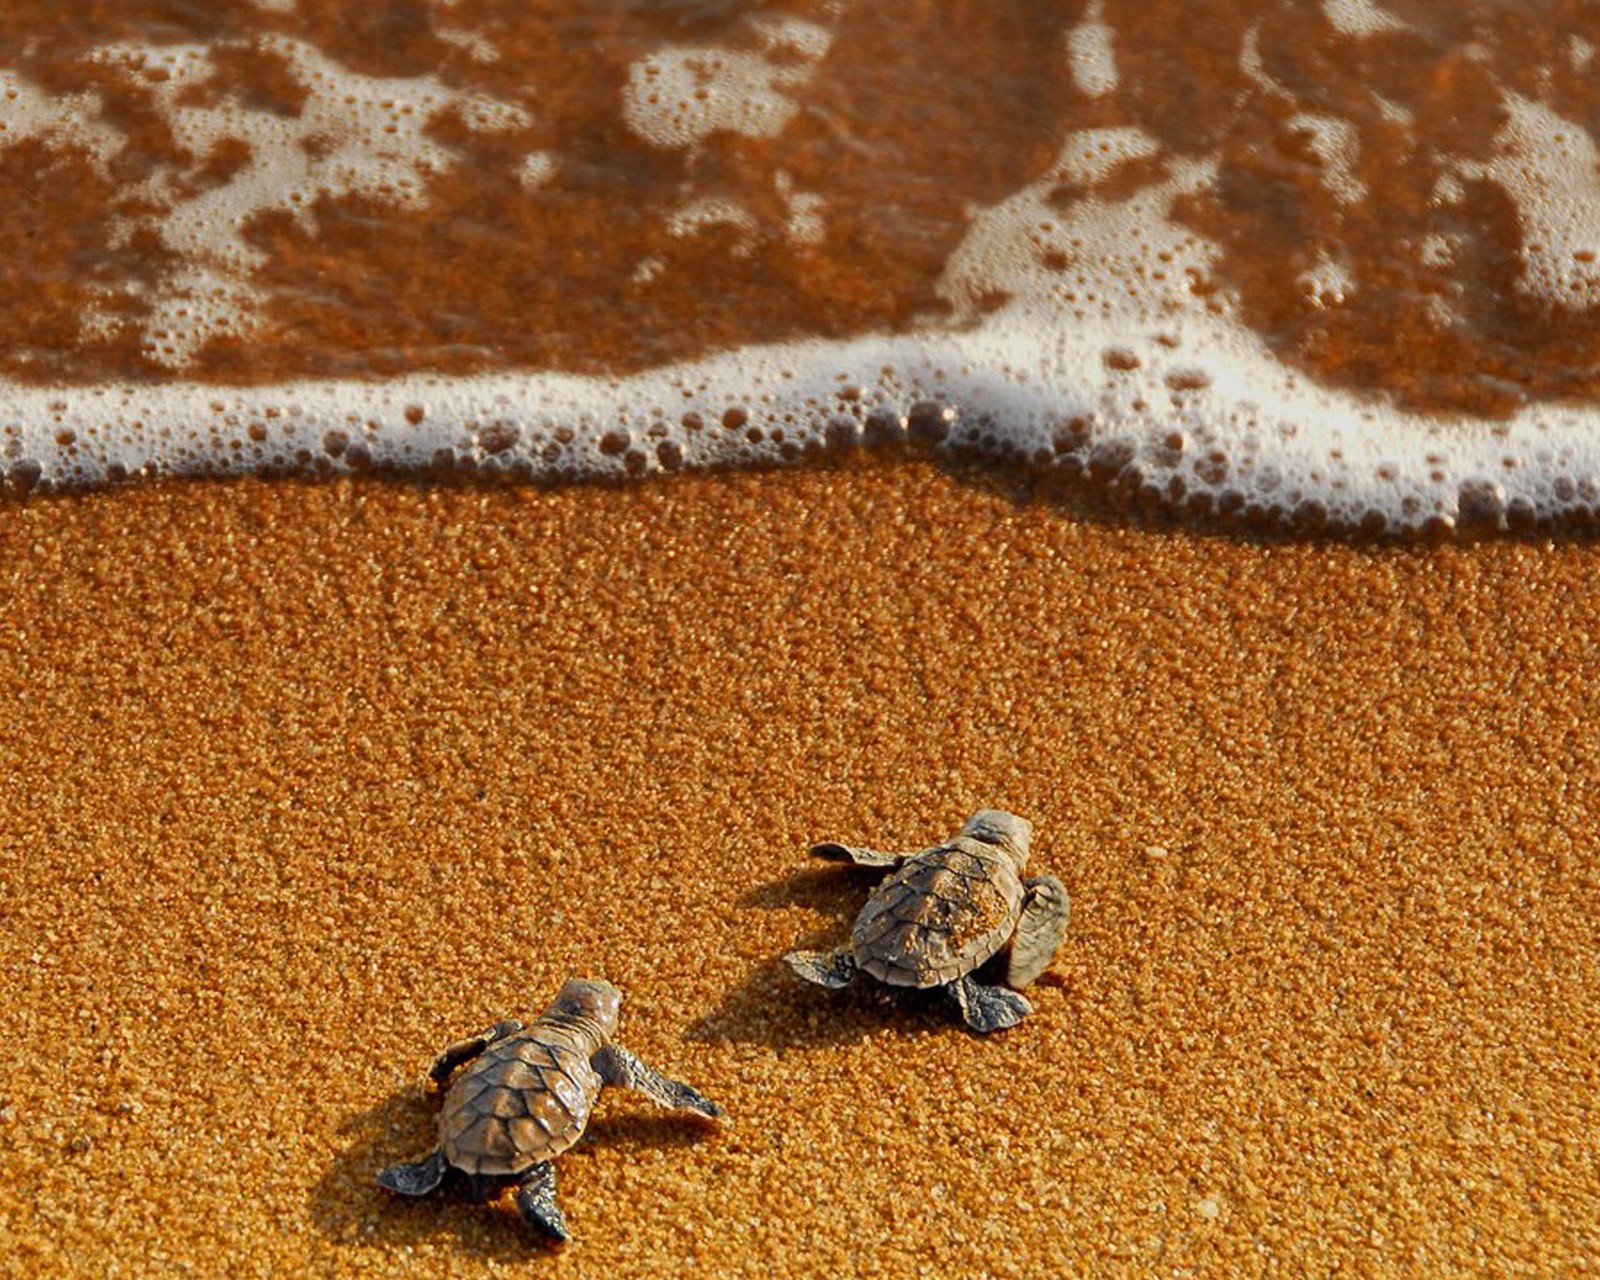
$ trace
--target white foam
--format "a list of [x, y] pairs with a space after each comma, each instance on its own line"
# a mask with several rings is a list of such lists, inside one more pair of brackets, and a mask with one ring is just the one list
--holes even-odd
[[832, 343], [806, 342], [741, 352], [612, 381], [549, 375], [482, 378], [410, 378], [378, 384], [299, 383], [262, 392], [193, 385], [74, 391], [0, 387], [0, 470], [25, 483], [78, 486], [131, 476], [234, 473], [294, 467], [338, 473], [369, 468], [472, 470], [552, 477], [620, 477], [683, 469], [777, 463], [862, 432], [903, 433], [919, 403], [955, 407], [954, 423], [938, 447], [988, 450], [1071, 467], [1178, 507], [1255, 510], [1284, 523], [1311, 512], [1317, 521], [1399, 531], [1474, 514], [1502, 520], [1520, 511], [1552, 518], [1593, 515], [1600, 506], [1600, 450], [1585, 414], [1559, 409], [1523, 413], [1506, 423], [1424, 420], [1309, 387], [1227, 325], [1197, 323], [1179, 333], [1087, 326], [1101, 345], [1064, 338], [1042, 365], [1035, 333], [998, 321], [970, 333]]
[[525, 189], [534, 189], [551, 181], [555, 176], [558, 169], [558, 163], [554, 155], [545, 151], [532, 151], [525, 156], [518, 172], [519, 181]]
[[810, 246], [821, 244], [826, 239], [826, 200], [819, 193], [797, 190], [790, 174], [780, 170], [775, 176], [775, 185], [786, 211], [785, 233], [790, 242], [797, 245]]
[[[1220, 250], [1174, 218], [1175, 203], [1209, 198], [1222, 158], [1166, 154], [1152, 135], [1129, 126], [1072, 132], [1037, 180], [970, 214], [967, 232], [937, 282], [948, 316], [905, 334], [754, 347], [610, 379], [545, 373], [223, 388], [192, 382], [67, 390], [0, 383], [0, 472], [20, 486], [89, 485], [133, 475], [439, 468], [550, 477], [613, 476], [779, 462], [860, 440], [916, 439], [928, 448], [1027, 458], [1176, 508], [1397, 531], [1468, 520], [1492, 524], [1600, 516], [1600, 413], [1574, 405], [1532, 404], [1505, 421], [1426, 418], [1315, 383], [1277, 358], [1216, 282]], [[241, 333], [263, 259], [243, 229], [259, 213], [283, 210], [313, 231], [315, 198], [356, 194], [415, 208], [431, 176], [456, 161], [427, 128], [445, 110], [481, 132], [526, 130], [533, 122], [520, 105], [451, 88], [433, 77], [365, 78], [286, 36], [262, 41], [307, 96], [299, 115], [285, 117], [219, 96], [213, 46], [108, 47], [96, 58], [145, 84], [181, 147], [199, 160], [223, 137], [244, 142], [249, 155], [220, 186], [189, 183], [190, 169], [160, 168], [137, 194], [158, 211], [142, 220], [180, 260], [151, 297], [151, 352], [180, 370], [210, 333]], [[1491, 159], [1447, 161], [1433, 195], [1441, 205], [1470, 198], [1472, 183], [1497, 182], [1514, 200], [1524, 229], [1523, 288], [1573, 310], [1600, 302], [1600, 155], [1588, 133], [1534, 101], [1510, 93]], [[832, 34], [796, 18], [753, 23], [756, 50], [700, 46], [663, 49], [635, 64], [621, 108], [642, 138], [693, 151], [722, 129], [765, 137], [785, 127]], [[93, 95], [58, 98], [0, 71], [0, 146], [28, 137], [110, 168], [125, 140], [99, 123]], [[769, 231], [757, 205], [688, 182], [673, 208], [656, 211], [674, 235], [731, 234], [736, 255]], [[1373, 198], [1358, 178], [1358, 134], [1338, 117], [1304, 110], [1286, 120], [1308, 131], [1326, 186], [1343, 209]], [[830, 213], [825, 191], [801, 190], [788, 169], [771, 177], [790, 244], [821, 244]], [[1311, 246], [1298, 284], [1313, 306], [1342, 306], [1361, 282], [1334, 251]], [[1116, 91], [1108, 32], [1074, 70], [1085, 93]], [[514, 171], [529, 192], [561, 179], [557, 152], [530, 150]], [[1238, 55], [1259, 92], [1293, 99], [1270, 73], [1253, 30]], [[1453, 233], [1433, 230], [1417, 242], [1426, 262], [1445, 270], [1461, 243]], [[1124, 167], [1155, 158], [1162, 175], [1127, 193]], [[1347, 25], [1378, 10], [1347, 3], [1329, 18]], [[635, 265], [641, 284], [666, 270], [658, 256]], [[1104, 21], [1092, 5], [1078, 31]]]
[[1384, 120], [1402, 128], [1409, 128], [1415, 123], [1415, 113], [1380, 94], [1373, 93], [1372, 98]]
[[1104, 19], [1103, 0], [1091, 0], [1080, 22], [1069, 31], [1067, 38], [1069, 64], [1075, 85], [1087, 97], [1100, 98], [1114, 91], [1120, 83], [1114, 53], [1113, 32]]
[[1238, 62], [1242, 73], [1262, 91], [1270, 96], [1288, 99], [1295, 97], [1288, 88], [1267, 71], [1260, 47], [1260, 28], [1257, 24], [1247, 29], [1242, 38]]
[[1120, 168], [1131, 161], [1153, 157], [1161, 151], [1158, 144], [1142, 131], [1127, 126], [1081, 130], [1068, 135], [1055, 163], [1058, 180], [1089, 186], [1101, 185]]
[[1408, 29], [1407, 24], [1371, 0], [1323, 0], [1322, 8], [1329, 22], [1340, 34], [1358, 37], [1365, 37], [1388, 31]]
[[1495, 138], [1499, 154], [1485, 163], [1458, 161], [1455, 170], [1463, 177], [1498, 183], [1517, 206], [1523, 237], [1521, 290], [1567, 309], [1587, 309], [1600, 303], [1600, 151], [1591, 135], [1580, 125], [1559, 116], [1541, 104], [1509, 91], [1504, 97], [1507, 121]]
[[1287, 122], [1291, 127], [1305, 131], [1308, 137], [1310, 149], [1323, 166], [1323, 184], [1340, 203], [1347, 205], [1359, 204], [1367, 196], [1367, 188], [1355, 175], [1359, 152], [1359, 135], [1354, 125], [1343, 119], [1325, 114], [1302, 112], [1291, 117]]
[[673, 46], [650, 54], [634, 63], [623, 91], [623, 118], [631, 130], [655, 146], [684, 149], [698, 144], [720, 130], [752, 137], [770, 137], [781, 133], [800, 109], [795, 94], [806, 84], [833, 37], [826, 28], [795, 18], [758, 20], [750, 25], [763, 47], [757, 51], [711, 46]]
[[42, 89], [14, 72], [0, 68], [0, 147], [9, 147], [30, 139], [44, 139], [57, 146], [77, 148], [86, 153], [101, 171], [122, 144], [121, 134], [96, 120], [100, 113], [99, 96], [91, 92], [57, 95]]
[[[374, 465], [597, 476], [777, 462], [846, 438], [920, 433], [931, 448], [984, 449], [1064, 466], [1173, 504], [1395, 529], [1473, 518], [1589, 514], [1600, 504], [1600, 444], [1589, 413], [1554, 406], [1527, 410], [1506, 422], [1422, 419], [1315, 386], [1279, 362], [1257, 337], [1201, 302], [1193, 286], [1208, 274], [1216, 251], [1170, 219], [1172, 201], [1204, 190], [1215, 175], [1210, 162], [1174, 162], [1167, 181], [1116, 201], [1089, 194], [1064, 213], [1049, 204], [1055, 173], [977, 215], [940, 288], [958, 316], [951, 328], [901, 337], [794, 343], [726, 354], [617, 379], [549, 375], [407, 379], [379, 384], [304, 383], [260, 392], [191, 385], [82, 391], [0, 389], [0, 436], [7, 469], [47, 484], [95, 483], [108, 477], [307, 466], [336, 472]], [[985, 314], [981, 300], [999, 278], [1014, 290], [1010, 303]], [[1081, 137], [1061, 157], [1062, 166], [1081, 164]]]
[[[308, 44], [284, 37], [263, 37], [255, 47], [280, 58], [307, 98], [295, 116], [243, 106], [229, 98], [207, 102], [203, 89], [216, 73], [214, 45], [110, 45], [94, 51], [93, 60], [136, 81], [150, 94], [177, 141], [196, 161], [186, 168], [162, 167], [135, 193], [155, 211], [117, 229], [124, 241], [135, 227], [149, 227], [179, 259], [179, 267], [149, 300], [151, 315], [143, 324], [146, 354], [171, 368], [182, 368], [209, 336], [245, 336], [257, 326], [261, 299], [250, 278], [266, 258], [245, 236], [252, 218], [269, 211], [285, 211], [309, 230], [318, 198], [360, 195], [400, 207], [421, 207], [430, 176], [450, 169], [456, 158], [426, 133], [441, 112], [455, 111], [470, 129], [486, 132], [524, 128], [531, 120], [518, 105], [452, 89], [433, 77], [373, 78], [344, 68]], [[194, 170], [224, 139], [246, 144], [248, 156], [228, 181], [195, 191]], [[91, 314], [89, 326], [120, 323]], [[114, 151], [123, 141], [101, 143]]]
[[707, 230], [727, 228], [735, 232], [737, 238], [734, 250], [735, 256], [747, 256], [752, 249], [754, 239], [759, 230], [757, 221], [743, 205], [736, 201], [720, 198], [706, 197], [691, 201], [679, 207], [667, 218], [667, 228], [672, 235], [682, 238], [691, 238]]
[[497, 46], [482, 32], [440, 24], [436, 24], [434, 30], [438, 39], [462, 49], [474, 62], [486, 64], [498, 61], [501, 55]]

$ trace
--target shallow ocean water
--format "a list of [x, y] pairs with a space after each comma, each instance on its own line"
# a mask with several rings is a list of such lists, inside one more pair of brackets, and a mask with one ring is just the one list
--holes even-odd
[[1600, 15], [1580, 4], [1168, 3], [690, 3], [588, 6], [449, 0], [317, 5], [258, 0], [7, 7], [0, 36], [0, 174], [21, 197], [0, 210], [0, 236], [26, 248], [0, 268], [0, 464], [10, 488], [69, 487], [161, 474], [385, 468], [569, 478], [785, 462], [866, 442], [1021, 459], [1186, 515], [1291, 527], [1383, 530], [1589, 521], [1600, 508], [1595, 352], [1600, 343], [1600, 99], [1594, 74]]

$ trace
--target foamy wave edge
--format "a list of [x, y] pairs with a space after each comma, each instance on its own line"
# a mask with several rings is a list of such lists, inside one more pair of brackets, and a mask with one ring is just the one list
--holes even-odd
[[[575, 481], [779, 464], [856, 446], [910, 443], [938, 454], [1018, 460], [1196, 520], [1289, 530], [1388, 533], [1581, 525], [1600, 519], [1600, 408], [1534, 403], [1507, 420], [1421, 417], [1352, 391], [1320, 387], [1281, 361], [1243, 320], [1219, 270], [1220, 249], [1187, 227], [1174, 208], [1214, 191], [1222, 158], [1173, 156], [1139, 127], [1078, 129], [1038, 178], [988, 208], [970, 208], [967, 230], [935, 284], [941, 316], [906, 335], [753, 347], [617, 378], [540, 373], [224, 387], [194, 382], [44, 389], [0, 380], [0, 485], [14, 492], [91, 488], [136, 478], [239, 474], [395, 472]], [[297, 39], [266, 42], [309, 95], [295, 125], [227, 103], [200, 108], [178, 88], [212, 78], [211, 46], [108, 46], [95, 56], [149, 82], [172, 127], [200, 156], [217, 136], [246, 139], [264, 158], [232, 194], [190, 198], [185, 183], [150, 228], [189, 264], [154, 300], [145, 355], [176, 372], [217, 332], [243, 339], [268, 325], [270, 294], [255, 292], [256, 255], [239, 237], [251, 215], [299, 205], [306, 192], [384, 194], [405, 206], [445, 158], [426, 137], [422, 123], [447, 105], [484, 132], [525, 123], [523, 107], [452, 91], [433, 79], [360, 77]], [[1499, 185], [1526, 229], [1516, 289], [1554, 309], [1596, 305], [1594, 144], [1583, 127], [1506, 88], [1493, 158], [1457, 157], [1435, 200], [1456, 204], [1464, 181]], [[794, 96], [833, 36], [809, 22], [755, 24], [765, 54], [683, 46], [640, 61], [623, 102], [629, 128], [662, 148], [691, 148], [716, 131], [775, 137], [797, 108]], [[86, 99], [52, 97], [0, 68], [15, 139], [61, 137], [104, 164], [123, 142], [83, 118]], [[1118, 84], [1114, 52], [1097, 4], [1068, 40], [1075, 82], [1092, 99]], [[1341, 204], [1370, 198], [1351, 175], [1348, 131], [1332, 118], [1302, 113], [1328, 189]], [[1316, 306], [1338, 306], [1360, 282], [1329, 256], [1294, 279]], [[828, 214], [823, 193], [810, 191], [790, 238], [821, 244]], [[1334, 5], [1328, 16], [1346, 34], [1395, 24], [1372, 7]], [[1252, 27], [1239, 64], [1269, 98], [1293, 100], [1264, 70]], [[350, 148], [335, 165], [309, 166], [309, 139], [337, 134]], [[523, 157], [523, 186], [550, 182], [555, 162], [542, 150]], [[672, 215], [686, 232], [713, 205], [700, 200]], [[715, 95], [685, 88], [713, 71], [723, 79]], [[638, 325], [671, 324], [641, 304]], [[1594, 49], [1572, 44], [1569, 57], [1585, 67]], [[1159, 161], [1140, 182], [1129, 164]], [[83, 317], [86, 334], [104, 322], [91, 308]]]
[[[134, 478], [278, 472], [468, 474], [552, 481], [639, 477], [664, 472], [768, 466], [853, 447], [911, 442], [936, 454], [1023, 461], [1194, 520], [1295, 532], [1348, 531], [1371, 535], [1583, 525], [1600, 518], [1600, 410], [1558, 403], [1532, 404], [1506, 420], [1422, 417], [1350, 391], [1319, 386], [1277, 358], [1261, 335], [1239, 321], [1228, 298], [1207, 288], [1218, 250], [1173, 220], [1173, 201], [1212, 185], [1215, 161], [1171, 161], [1165, 179], [1117, 199], [1102, 197], [1099, 186], [1127, 158], [1151, 153], [1153, 143], [1133, 131], [1073, 134], [1051, 173], [974, 216], [937, 285], [947, 316], [902, 335], [750, 346], [621, 378], [544, 373], [282, 383], [248, 390], [188, 382], [60, 390], [0, 383], [0, 475], [11, 490], [87, 488]], [[1064, 179], [1088, 190], [1066, 210], [1055, 208], [1050, 189]]]
[[1591, 412], [1544, 405], [1503, 421], [1423, 418], [1308, 385], [1262, 351], [1240, 353], [1236, 329], [1219, 333], [1234, 349], [1226, 363], [1207, 358], [1205, 335], [1157, 332], [1109, 347], [1090, 333], [1061, 343], [1042, 366], [1037, 338], [999, 322], [960, 333], [786, 344], [745, 350], [617, 378], [535, 374], [454, 378], [419, 376], [382, 382], [306, 381], [243, 390], [195, 383], [64, 389], [0, 386], [0, 475], [13, 492], [87, 489], [136, 479], [261, 474], [447, 473], [544, 481], [629, 479], [670, 472], [783, 465], [864, 445], [907, 443], [938, 456], [1022, 461], [1191, 518], [1292, 531], [1356, 531], [1371, 534], [1592, 523], [1600, 514], [1600, 443]]

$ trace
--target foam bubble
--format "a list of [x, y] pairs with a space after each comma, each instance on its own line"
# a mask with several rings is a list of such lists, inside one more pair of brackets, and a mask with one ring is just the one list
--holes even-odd
[[1315, 307], [1321, 308], [1342, 305], [1354, 291], [1356, 284], [1347, 266], [1324, 251], [1319, 251], [1310, 267], [1296, 277], [1301, 289]]
[[[224, 391], [193, 385], [72, 393], [6, 388], [0, 411], [7, 433], [0, 470], [15, 488], [77, 486], [130, 477], [297, 469], [341, 474], [375, 467], [552, 478], [623, 477], [686, 469], [778, 463], [854, 444], [916, 440], [926, 447], [997, 453], [1053, 465], [1167, 505], [1289, 524], [1400, 529], [1472, 521], [1503, 525], [1522, 513], [1589, 518], [1600, 503], [1600, 452], [1561, 413], [1525, 414], [1506, 424], [1432, 423], [1385, 413], [1292, 383], [1267, 352], [1238, 347], [1236, 334], [1203, 327], [1180, 336], [1157, 332], [1121, 346], [1056, 351], [1053, 370], [1039, 366], [1025, 336], [1001, 325], [937, 339], [802, 343], [730, 355], [608, 382], [557, 376], [402, 380], [375, 386], [308, 382], [265, 392]], [[1543, 468], [1505, 466], [1517, 455], [1544, 457]], [[1066, 365], [1075, 368], [1075, 385], [1058, 381]]]

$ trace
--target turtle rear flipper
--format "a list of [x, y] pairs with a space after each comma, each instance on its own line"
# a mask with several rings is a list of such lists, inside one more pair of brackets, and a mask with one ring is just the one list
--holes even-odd
[[865, 848], [848, 846], [832, 842], [814, 844], [810, 850], [810, 855], [832, 861], [848, 861], [860, 866], [879, 868], [895, 868], [915, 854], [887, 853]]
[[1031, 985], [1048, 967], [1066, 932], [1070, 912], [1068, 895], [1060, 880], [1053, 876], [1044, 876], [1026, 881], [1027, 893], [1011, 947], [1006, 978], [1007, 985], [1016, 990]]
[[791, 952], [783, 958], [794, 972], [807, 981], [829, 988], [839, 988], [848, 985], [853, 979], [857, 970], [855, 958], [851, 950], [839, 949], [829, 953], [801, 951]]
[[422, 1160], [414, 1163], [391, 1166], [380, 1171], [376, 1177], [377, 1184], [385, 1189], [398, 1194], [413, 1197], [427, 1196], [437, 1190], [445, 1177], [447, 1166], [446, 1158], [442, 1148], [436, 1148]]
[[968, 1027], [982, 1035], [1015, 1026], [1033, 1011], [1031, 1003], [1022, 995], [1003, 987], [987, 986], [976, 981], [968, 973], [946, 988], [960, 1009]]
[[564, 1216], [555, 1199], [556, 1184], [554, 1167], [550, 1162], [544, 1162], [533, 1166], [521, 1180], [514, 1197], [516, 1206], [523, 1219], [533, 1228], [558, 1241], [568, 1241], [571, 1237]]
[[724, 1113], [723, 1108], [686, 1083], [666, 1076], [647, 1065], [635, 1055], [620, 1046], [608, 1044], [595, 1055], [593, 1065], [607, 1085], [637, 1090], [662, 1106], [677, 1109], [689, 1109], [709, 1118], [720, 1118]]

